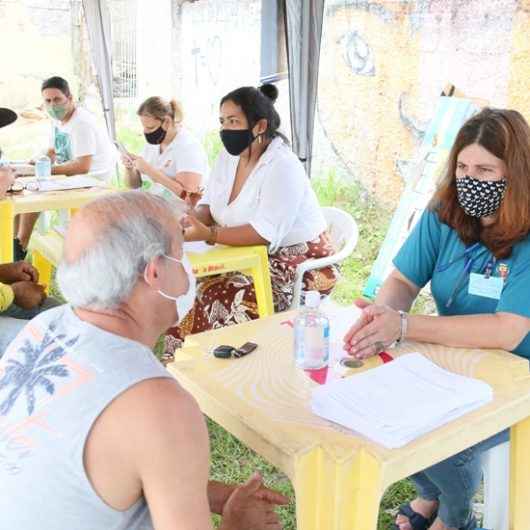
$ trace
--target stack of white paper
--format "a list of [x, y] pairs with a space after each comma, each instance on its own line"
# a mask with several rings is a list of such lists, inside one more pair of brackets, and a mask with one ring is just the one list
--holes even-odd
[[92, 187], [105, 187], [105, 183], [93, 177], [80, 175], [78, 176], [74, 176], [62, 178], [40, 179], [30, 182], [26, 184], [27, 189], [33, 191], [58, 191]]
[[312, 400], [312, 410], [320, 416], [344, 426], [388, 448], [401, 447], [416, 438], [439, 427], [492, 400], [492, 388], [484, 382], [452, 373], [441, 368], [418, 353], [410, 353], [402, 356], [391, 362], [348, 378], [335, 381], [314, 390]]

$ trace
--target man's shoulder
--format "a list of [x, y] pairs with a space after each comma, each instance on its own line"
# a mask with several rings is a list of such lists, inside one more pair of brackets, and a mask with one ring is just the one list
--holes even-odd
[[78, 106], [75, 110], [70, 121], [66, 125], [72, 128], [86, 128], [87, 126], [93, 129], [97, 128], [97, 122], [95, 116], [89, 111], [83, 107]]
[[193, 445], [194, 441], [206, 435], [204, 418], [195, 399], [172, 378], [159, 377], [144, 380], [132, 386], [110, 403], [98, 421], [100, 429], [95, 430], [96, 435], [102, 430], [108, 433], [130, 433], [126, 441], [113, 435], [118, 451], [130, 451], [129, 457], [134, 461], [142, 460], [145, 453], [164, 453], [164, 458], [169, 458], [167, 453], [176, 450], [175, 444]]
[[139, 421], [145, 424], [144, 427], [158, 427], [163, 430], [172, 429], [179, 423], [183, 416], [192, 417], [201, 415], [200, 410], [194, 398], [185, 390], [181, 387], [175, 379], [161, 376], [143, 380], [133, 385], [116, 400], [114, 406], [116, 414], [120, 414], [122, 410], [136, 410], [134, 421], [135, 423]]

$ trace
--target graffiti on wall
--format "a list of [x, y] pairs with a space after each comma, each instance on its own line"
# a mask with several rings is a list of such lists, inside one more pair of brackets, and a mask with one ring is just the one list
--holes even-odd
[[478, 0], [419, 0], [412, 2], [356, 0], [329, 0], [327, 4], [321, 55], [318, 108], [320, 121], [327, 137], [351, 174], [362, 182], [380, 201], [395, 204], [401, 192], [408, 167], [420, 145], [434, 110], [436, 100], [444, 86], [451, 82], [467, 95], [484, 99], [496, 106], [515, 106], [528, 115], [530, 108], [530, 97], [521, 84], [521, 77], [528, 81], [523, 65], [530, 69], [530, 42], [522, 37], [525, 25], [529, 20], [524, 1], [500, 0], [489, 2]]
[[182, 64], [179, 71], [182, 81], [181, 94], [188, 116], [193, 115], [194, 121], [202, 126], [204, 132], [217, 126], [218, 106], [220, 98], [230, 90], [243, 85], [256, 85], [259, 79], [260, 37], [260, 22], [261, 4], [260, 0], [251, 0], [244, 2], [237, 0], [227, 0], [220, 2], [210, 0], [194, 4], [184, 4], [181, 23], [182, 31]]

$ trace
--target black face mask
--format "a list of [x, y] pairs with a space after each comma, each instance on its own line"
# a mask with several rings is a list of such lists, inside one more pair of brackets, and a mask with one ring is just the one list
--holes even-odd
[[236, 156], [240, 155], [253, 141], [254, 137], [251, 130], [247, 129], [239, 130], [228, 130], [224, 129], [220, 131], [221, 141], [226, 149], [231, 155]]
[[478, 218], [490, 216], [494, 214], [498, 209], [504, 196], [507, 185], [506, 179], [495, 181], [481, 181], [466, 175], [461, 178], [456, 178], [457, 198], [460, 205], [467, 215]]
[[152, 144], [157, 145], [162, 143], [162, 142], [165, 138], [167, 133], [168, 132], [161, 127], [163, 126], [160, 126], [160, 127], [153, 131], [149, 133], [144, 133], [146, 140], [149, 144]]

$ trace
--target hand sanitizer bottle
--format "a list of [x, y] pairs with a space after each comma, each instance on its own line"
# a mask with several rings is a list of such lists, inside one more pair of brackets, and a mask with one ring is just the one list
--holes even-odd
[[295, 361], [297, 366], [305, 370], [318, 370], [328, 365], [329, 359], [329, 319], [319, 310], [320, 300], [320, 293], [317, 291], [308, 291], [305, 296], [305, 304], [301, 309], [299, 315], [295, 318], [294, 325], [294, 343]]

